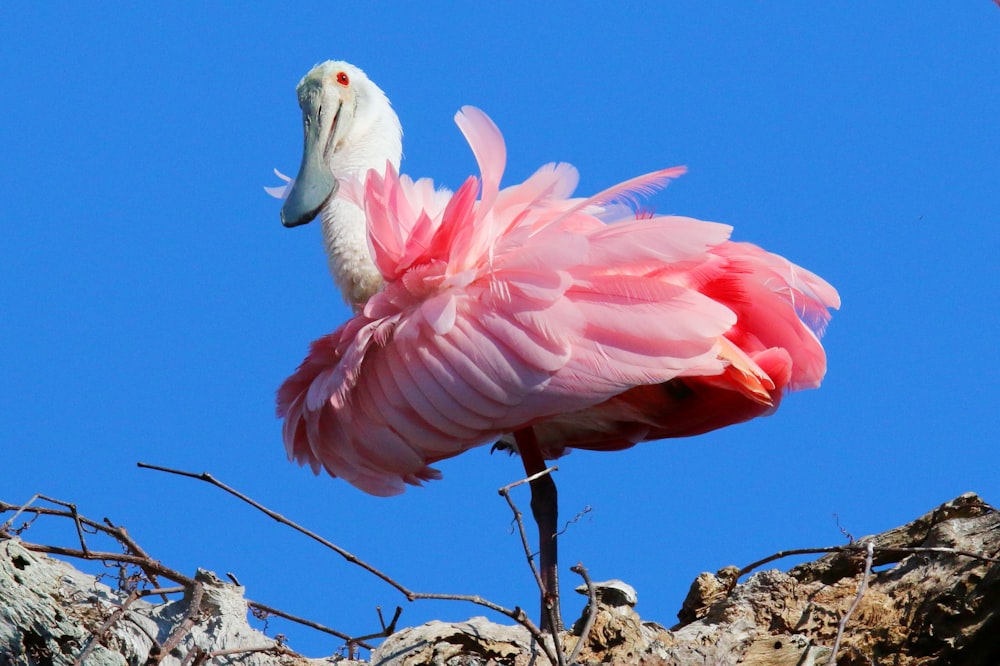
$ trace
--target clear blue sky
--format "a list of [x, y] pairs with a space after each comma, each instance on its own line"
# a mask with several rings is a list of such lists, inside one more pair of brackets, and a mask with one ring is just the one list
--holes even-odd
[[[553, 160], [577, 165], [584, 194], [656, 168], [685, 163], [691, 171], [654, 200], [658, 210], [731, 223], [737, 239], [757, 242], [818, 272], [838, 287], [845, 303], [827, 332], [830, 371], [822, 389], [790, 396], [776, 416], [696, 439], [644, 445], [623, 453], [572, 453], [557, 475], [565, 517], [593, 508], [562, 537], [564, 567], [582, 560], [595, 579], [621, 578], [638, 588], [640, 615], [670, 626], [691, 581], [699, 572], [754, 560], [783, 548], [837, 544], [843, 539], [833, 518], [857, 536], [893, 527], [969, 489], [1000, 503], [998, 350], [1000, 251], [1000, 8], [987, 0], [954, 2], [665, 3], [617, 11], [605, 3], [530, 5], [321, 4], [165, 5], [8, 4], [0, 24], [0, 161], [7, 189], [0, 201], [0, 455], [2, 500], [19, 503], [38, 491], [77, 503], [84, 514], [123, 523], [154, 557], [189, 574], [197, 567], [238, 574], [250, 597], [357, 635], [375, 630], [375, 606], [405, 605], [404, 624], [482, 614], [471, 605], [406, 601], [389, 587], [205, 484], [136, 469], [139, 460], [211, 473], [316, 530], [420, 591], [469, 593], [534, 610], [537, 598], [497, 487], [520, 477], [519, 461], [478, 449], [440, 465], [446, 479], [393, 499], [378, 499], [285, 462], [273, 391], [302, 358], [308, 343], [349, 316], [327, 274], [317, 227], [282, 229], [276, 201], [263, 194], [274, 166], [294, 174], [302, 138], [293, 86], [315, 62], [335, 57], [360, 65], [390, 95], [404, 125], [404, 171], [456, 187], [475, 165], [451, 118], [463, 103], [481, 107], [498, 122], [508, 142], [508, 183]], [[337, 643], [312, 632], [281, 626], [296, 648], [315, 656], [331, 653]], [[568, 594], [565, 612], [571, 620], [582, 605]], [[49, 537], [41, 525], [25, 537]]]

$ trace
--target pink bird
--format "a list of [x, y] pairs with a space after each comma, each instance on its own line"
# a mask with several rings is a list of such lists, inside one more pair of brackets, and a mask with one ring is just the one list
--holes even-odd
[[[287, 197], [281, 219], [290, 227], [321, 216], [332, 273], [357, 313], [339, 329], [313, 343], [307, 358], [278, 391], [278, 415], [284, 418], [284, 439], [289, 458], [342, 479], [371, 494], [389, 496], [442, 475], [431, 465], [483, 444], [503, 441], [517, 448], [530, 475], [571, 449], [620, 450], [648, 440], [694, 435], [774, 412], [785, 391], [817, 387], [825, 374], [825, 354], [818, 338], [840, 300], [834, 288], [811, 272], [751, 244], [729, 242], [730, 226], [683, 217], [635, 215], [629, 204], [683, 173], [683, 168], [668, 169], [629, 180], [588, 198], [573, 198], [578, 172], [568, 164], [547, 164], [522, 183], [500, 188], [507, 153], [501, 133], [483, 112], [467, 106], [455, 116], [481, 170], [452, 193], [398, 174], [401, 139], [398, 120], [384, 94], [356, 66], [329, 61], [314, 68], [297, 87], [305, 123], [305, 149], [297, 179], [272, 193]], [[532, 484], [547, 605], [557, 604], [555, 487], [547, 475]]]

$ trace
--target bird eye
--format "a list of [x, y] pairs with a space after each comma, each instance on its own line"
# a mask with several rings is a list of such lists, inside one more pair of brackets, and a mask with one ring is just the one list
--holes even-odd
[[338, 83], [344, 86], [348, 85], [350, 81], [348, 75], [342, 71], [337, 74], [336, 79]]

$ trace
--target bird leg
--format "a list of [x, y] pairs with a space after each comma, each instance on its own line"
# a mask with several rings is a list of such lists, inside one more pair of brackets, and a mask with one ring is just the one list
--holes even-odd
[[[539, 531], [539, 571], [542, 583], [541, 620], [540, 624], [542, 631], [558, 632], [563, 630], [559, 602], [557, 556], [557, 529], [558, 513], [557, 488], [551, 475], [547, 474], [530, 481], [531, 495], [531, 508]], [[514, 436], [526, 472], [529, 477], [545, 470], [546, 466], [533, 429], [529, 427], [515, 431]]]

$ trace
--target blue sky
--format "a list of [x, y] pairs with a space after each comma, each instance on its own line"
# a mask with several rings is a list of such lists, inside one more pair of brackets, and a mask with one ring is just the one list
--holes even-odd
[[[670, 626], [691, 581], [700, 571], [747, 563], [783, 548], [837, 544], [843, 539], [834, 519], [857, 536], [894, 527], [969, 489], [1000, 502], [998, 302], [1000, 126], [1000, 8], [986, 0], [958, 2], [802, 3], [669, 3], [615, 10], [602, 3], [495, 6], [435, 4], [163, 5], [14, 4], [5, 7], [0, 25], [0, 163], [7, 183], [0, 210], [4, 230], [0, 266], [0, 500], [20, 502], [39, 492], [77, 503], [84, 514], [124, 524], [148, 551], [171, 567], [235, 572], [252, 598], [356, 635], [376, 630], [375, 606], [404, 605], [403, 624], [483, 614], [476, 606], [405, 601], [395, 590], [205, 484], [137, 469], [138, 460], [211, 473], [333, 540], [418, 591], [478, 594], [505, 605], [536, 609], [536, 594], [497, 488], [520, 477], [520, 463], [482, 448], [440, 465], [446, 479], [388, 500], [286, 463], [273, 408], [273, 391], [301, 360], [308, 343], [349, 316], [327, 274], [317, 227], [285, 230], [262, 186], [277, 184], [271, 168], [295, 173], [302, 139], [293, 86], [314, 63], [334, 57], [358, 64], [388, 93], [404, 124], [404, 171], [456, 187], [476, 166], [451, 118], [462, 104], [478, 105], [493, 117], [508, 140], [508, 183], [551, 161], [569, 161], [580, 169], [583, 194], [657, 168], [684, 163], [690, 172], [653, 200], [656, 209], [734, 224], [736, 239], [754, 241], [819, 273], [838, 287], [845, 303], [828, 330], [829, 374], [822, 389], [790, 396], [774, 417], [690, 440], [647, 444], [622, 453], [574, 453], [561, 461], [557, 479], [565, 518], [592, 507], [562, 538], [564, 586], [576, 585], [567, 567], [581, 560], [595, 579], [621, 578], [638, 588], [640, 615]], [[309, 631], [271, 623], [311, 656], [330, 654], [337, 642]], [[25, 538], [71, 539], [38, 525]], [[568, 593], [564, 611], [571, 620], [582, 605]]]

